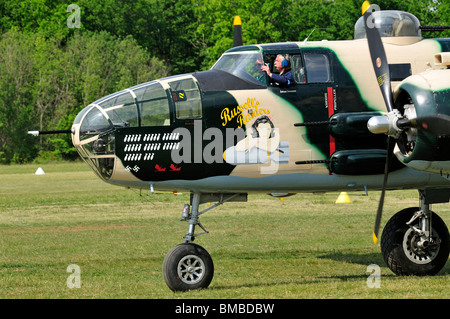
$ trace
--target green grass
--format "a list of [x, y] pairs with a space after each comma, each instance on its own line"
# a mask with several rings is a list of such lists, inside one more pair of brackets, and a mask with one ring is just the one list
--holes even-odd
[[[83, 162], [40, 165], [47, 174], [40, 176], [33, 175], [39, 165], [0, 166], [0, 299], [33, 298], [313, 298], [450, 298], [450, 263], [435, 277], [396, 277], [385, 265], [378, 246], [372, 245], [371, 236], [379, 196], [379, 192], [370, 192], [368, 197], [357, 193], [349, 193], [352, 204], [334, 204], [339, 194], [333, 193], [320, 195], [302, 194], [286, 198], [284, 202], [266, 195], [249, 195], [248, 203], [227, 203], [202, 215], [201, 222], [211, 234], [198, 237], [195, 242], [208, 250], [214, 261], [215, 275], [209, 289], [182, 293], [173, 293], [165, 286], [161, 269], [165, 254], [174, 246], [180, 243], [187, 230], [187, 223], [179, 221], [183, 205], [189, 201], [189, 194], [149, 194], [112, 186], [100, 181]], [[397, 211], [418, 204], [417, 191], [394, 191], [387, 194], [383, 224]], [[370, 263], [381, 266], [381, 289], [367, 288], [367, 267]], [[69, 289], [65, 283], [70, 274], [66, 270], [73, 263], [81, 268], [81, 288]], [[448, 203], [432, 206], [449, 226], [450, 219]]]

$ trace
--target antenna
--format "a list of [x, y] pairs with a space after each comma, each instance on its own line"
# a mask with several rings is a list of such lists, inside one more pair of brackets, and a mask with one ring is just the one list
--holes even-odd
[[319, 30], [328, 30], [331, 28], [314, 28], [305, 39], [302, 43], [302, 45], [305, 45], [307, 42], [309, 38], [312, 34], [314, 31]]
[[302, 45], [305, 45], [306, 44], [308, 39], [311, 35], [316, 29], [315, 27], [304, 40], [302, 43]]

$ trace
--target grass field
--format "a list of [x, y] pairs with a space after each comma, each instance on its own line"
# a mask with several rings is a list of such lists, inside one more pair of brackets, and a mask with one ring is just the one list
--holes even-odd
[[[174, 246], [180, 243], [187, 230], [187, 223], [179, 221], [183, 205], [189, 201], [189, 195], [152, 194], [111, 186], [99, 180], [84, 163], [60, 163], [42, 165], [0, 166], [0, 299], [30, 298], [166, 298], [194, 299], [199, 298], [378, 298], [450, 298], [450, 263], [435, 277], [397, 277], [384, 265], [379, 246], [372, 245], [371, 236], [379, 196], [379, 192], [370, 192], [368, 197], [358, 193], [349, 193], [352, 204], [335, 204], [338, 193], [317, 195], [301, 194], [287, 198], [283, 201], [266, 195], [249, 195], [248, 203], [227, 203], [202, 215], [201, 222], [211, 234], [198, 237], [195, 242], [208, 250], [214, 261], [215, 275], [209, 289], [175, 294], [164, 283], [161, 269], [165, 254]], [[382, 226], [396, 212], [406, 207], [418, 206], [417, 191], [394, 191], [387, 194]], [[371, 263], [381, 266], [381, 288], [367, 287], [367, 268]], [[69, 289], [67, 283], [70, 274], [66, 268], [73, 263], [80, 268], [81, 287]], [[448, 204], [433, 205], [434, 210], [450, 225], [450, 208]], [[46, 175], [33, 175], [39, 166], [44, 169]]]

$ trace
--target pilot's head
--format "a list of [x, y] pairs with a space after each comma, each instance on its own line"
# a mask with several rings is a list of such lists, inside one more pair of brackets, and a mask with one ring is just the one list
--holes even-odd
[[289, 54], [284, 54], [286, 55], [280, 54], [278, 54], [275, 60], [274, 64], [275, 68], [279, 71], [283, 71], [289, 69], [290, 67]]

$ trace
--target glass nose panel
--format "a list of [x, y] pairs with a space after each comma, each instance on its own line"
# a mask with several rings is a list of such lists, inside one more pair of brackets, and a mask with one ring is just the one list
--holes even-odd
[[80, 131], [80, 140], [87, 139], [106, 131], [112, 128], [112, 126], [110, 123], [99, 109], [94, 106], [85, 117], [81, 124]]
[[117, 96], [99, 104], [102, 109], [108, 114], [108, 116], [115, 127], [134, 127], [138, 126], [139, 122], [139, 117], [137, 112], [137, 108], [135, 99], [129, 90], [117, 95]]
[[87, 113], [81, 121], [79, 136], [80, 136], [80, 143], [76, 146], [80, 154], [83, 158], [98, 176], [105, 180], [110, 179], [113, 173], [114, 168], [115, 150], [115, 138], [114, 129], [111, 123], [100, 110], [95, 105]]

